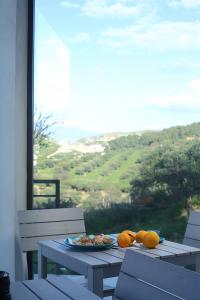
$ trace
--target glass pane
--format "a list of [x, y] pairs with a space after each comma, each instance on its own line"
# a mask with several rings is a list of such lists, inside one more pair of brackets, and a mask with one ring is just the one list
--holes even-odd
[[65, 207], [75, 206], [84, 208], [88, 232], [96, 233], [103, 232], [116, 232], [129, 228], [135, 231], [142, 229], [160, 229], [163, 236], [176, 240], [182, 239], [187, 219], [187, 208], [200, 206], [199, 186], [200, 146], [199, 140], [200, 136], [199, 111], [200, 107], [200, 60], [199, 56], [200, 40], [200, 26], [199, 1], [168, 0], [164, 1], [108, 0], [66, 1], [36, 0], [35, 39], [35, 115], [34, 178], [45, 182], [40, 185], [35, 184], [34, 188], [42, 197], [34, 197], [34, 207], [56, 207], [55, 197], [50, 197], [49, 193], [54, 192], [56, 188], [47, 186], [45, 180], [56, 180], [60, 182], [60, 206]]

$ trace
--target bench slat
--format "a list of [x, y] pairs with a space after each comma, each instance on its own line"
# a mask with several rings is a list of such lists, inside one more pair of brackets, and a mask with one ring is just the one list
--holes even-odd
[[45, 280], [43, 279], [39, 280], [35, 280], [25, 281], [24, 284], [34, 293], [40, 298], [38, 299], [47, 300], [53, 300], [57, 299], [62, 300], [72, 300], [76, 299], [74, 298], [69, 297], [63, 293], [59, 290], [55, 288]]
[[187, 237], [193, 239], [200, 240], [200, 226], [192, 225], [188, 223], [185, 234], [186, 239]]
[[51, 240], [58, 240], [62, 239], [63, 240], [68, 236], [72, 234], [74, 235], [78, 235], [81, 233], [71, 233], [71, 234], [57, 235], [49, 236], [45, 236], [29, 238], [23, 238], [21, 239], [21, 243], [22, 251], [24, 252], [38, 250], [38, 244], [36, 244], [40, 241]]
[[79, 300], [83, 299], [92, 300], [99, 300], [99, 297], [98, 297], [91, 292], [85, 288], [77, 286], [78, 285], [68, 279], [60, 277], [60, 278], [49, 279], [48, 281], [54, 286], [66, 293], [70, 298], [70, 299]]
[[191, 239], [186, 237], [185, 236], [183, 243], [190, 246], [199, 248], [200, 251], [200, 240]]
[[[199, 281], [200, 283], [200, 274], [187, 270], [176, 265], [159, 260], [154, 258], [148, 257], [130, 249], [126, 253], [124, 262], [123, 262], [121, 270], [122, 274], [120, 273], [116, 291], [116, 296], [123, 300], [128, 300], [132, 298], [121, 297], [125, 293], [125, 289], [132, 289], [132, 295], [136, 295], [136, 299], [158, 299], [155, 291], [154, 298], [150, 298], [150, 293], [148, 298], [139, 298], [139, 294], [133, 288], [133, 284], [140, 285], [142, 284], [134, 281], [138, 279], [165, 291], [171, 294], [175, 295], [184, 299], [193, 300], [199, 300], [200, 288]], [[124, 275], [125, 274], [130, 277], [123, 281], [124, 288], [122, 286], [121, 281]], [[149, 288], [144, 286], [143, 288], [149, 292]], [[163, 295], [160, 299], [165, 299], [164, 296]], [[121, 289], [123, 289], [124, 292], [121, 292]], [[133, 283], [130, 283], [132, 279]], [[165, 298], [170, 299], [172, 298]]]
[[11, 291], [11, 299], [14, 300], [26, 299], [27, 300], [38, 300], [38, 297], [34, 294], [28, 289], [23, 285], [24, 284], [20, 282], [16, 282], [11, 284], [10, 293]]
[[200, 226], [200, 212], [196, 211], [192, 211], [191, 209], [189, 218], [188, 222], [189, 224], [198, 225]]
[[78, 208], [61, 208], [59, 209], [48, 209], [34, 210], [20, 211], [18, 212], [19, 222], [20, 224], [27, 223], [47, 222], [51, 222], [61, 220], [63, 221], [78, 220], [84, 219], [83, 213], [82, 209]]
[[21, 237], [35, 237], [51, 235], [61, 235], [72, 233], [81, 232], [85, 232], [85, 227], [84, 220], [74, 220], [70, 221], [53, 222], [43, 223], [23, 224], [21, 224], [20, 229], [20, 233]]
[[178, 298], [165, 292], [158, 289], [144, 282], [140, 281], [135, 278], [131, 277], [126, 274], [122, 272], [120, 275], [120, 280], [118, 285], [117, 286], [116, 290], [116, 294], [119, 299], [134, 300], [164, 300], [177, 300]]

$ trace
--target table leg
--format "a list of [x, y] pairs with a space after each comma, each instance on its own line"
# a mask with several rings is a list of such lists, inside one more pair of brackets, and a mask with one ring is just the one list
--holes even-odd
[[93, 292], [95, 294], [102, 298], [103, 298], [103, 269], [101, 268], [89, 268], [88, 271], [88, 286], [89, 290]]
[[199, 272], [200, 272], [200, 254], [197, 254], [196, 257], [195, 261], [196, 267], [196, 271]]
[[47, 259], [46, 257], [42, 255], [42, 248], [43, 247], [39, 246], [38, 253], [38, 276], [39, 280], [41, 278], [46, 278], [47, 276]]

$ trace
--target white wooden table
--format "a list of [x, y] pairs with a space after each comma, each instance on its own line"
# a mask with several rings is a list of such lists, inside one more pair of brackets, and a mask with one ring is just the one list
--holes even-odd
[[[39, 278], [46, 278], [47, 274], [47, 258], [74, 271], [87, 277], [88, 281], [88, 288], [94, 293], [102, 298], [103, 298], [103, 278], [118, 276], [124, 257], [126, 249], [122, 248], [111, 249], [103, 251], [94, 251], [86, 252], [76, 250], [66, 247], [63, 240], [50, 240], [48, 241], [43, 241], [38, 243], [39, 247], [38, 256], [38, 274]], [[176, 264], [184, 266], [195, 264], [197, 271], [200, 271], [200, 249], [165, 240], [163, 243], [158, 245], [156, 249], [147, 249], [138, 244], [129, 248], [133, 250], [149, 256], [167, 261]]]
[[10, 289], [11, 295], [11, 300], [39, 300], [37, 299], [44, 300], [79, 300], [83, 299], [88, 300], [100, 300], [100, 298], [93, 294], [89, 291], [81, 286], [76, 284], [72, 281], [65, 278], [60, 277], [58, 278], [50, 279], [46, 280], [42, 279], [38, 280], [33, 280], [21, 282], [16, 282], [12, 284]]

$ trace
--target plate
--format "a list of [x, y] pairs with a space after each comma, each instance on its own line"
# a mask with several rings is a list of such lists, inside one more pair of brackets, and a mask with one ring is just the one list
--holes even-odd
[[160, 242], [158, 243], [162, 243], [165, 239], [164, 237], [160, 237]]
[[66, 245], [75, 249], [84, 250], [99, 250], [108, 249], [112, 247], [116, 242], [116, 239], [108, 235], [105, 236], [109, 237], [112, 241], [113, 242], [109, 244], [97, 245], [83, 245], [75, 244], [74, 242], [80, 238], [80, 236], [75, 236], [67, 237], [64, 241], [65, 245]]

